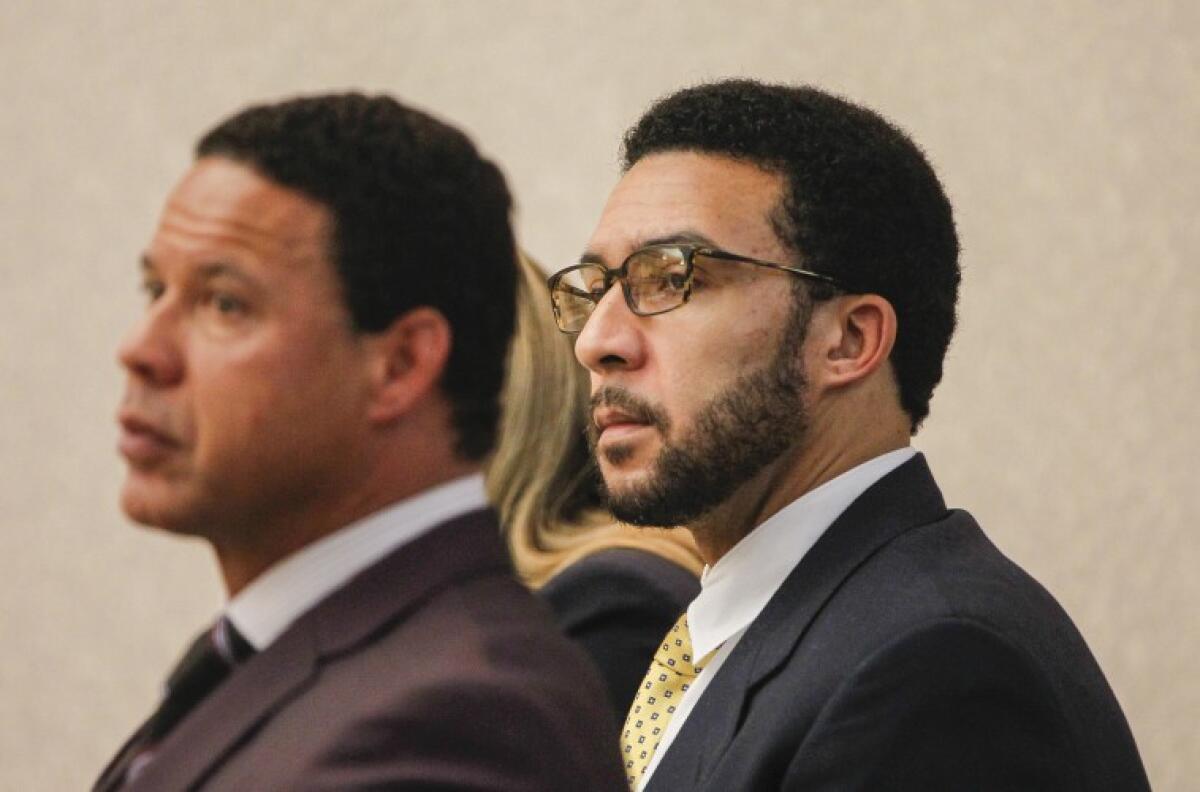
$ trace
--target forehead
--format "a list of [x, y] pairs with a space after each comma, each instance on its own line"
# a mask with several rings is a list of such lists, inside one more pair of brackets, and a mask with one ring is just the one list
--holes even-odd
[[252, 254], [258, 258], [286, 258], [309, 252], [323, 251], [329, 228], [329, 213], [321, 204], [300, 193], [268, 180], [249, 167], [221, 157], [207, 157], [196, 161], [168, 196], [152, 245], [159, 252], [201, 254], [232, 249]]
[[638, 161], [622, 178], [610, 195], [588, 247], [588, 252], [613, 264], [633, 250], [653, 241], [684, 237], [700, 238], [714, 245], [748, 255], [760, 255], [778, 251], [780, 246], [769, 221], [782, 196], [783, 180], [780, 175], [763, 170], [756, 165], [722, 156], [685, 151], [655, 153]]

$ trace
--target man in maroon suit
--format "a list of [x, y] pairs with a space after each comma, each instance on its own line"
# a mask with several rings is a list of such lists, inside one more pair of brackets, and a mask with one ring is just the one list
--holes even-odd
[[229, 604], [172, 673], [161, 705], [104, 770], [96, 789], [374, 789], [615, 790], [623, 787], [612, 723], [598, 679], [511, 576], [495, 519], [486, 506], [478, 465], [493, 443], [505, 352], [512, 331], [515, 271], [509, 195], [502, 174], [457, 130], [388, 98], [340, 94], [249, 108], [218, 125], [198, 143], [196, 161], [170, 195], [140, 265], [148, 307], [119, 349], [128, 384], [119, 411], [121, 453], [129, 465], [121, 506], [136, 522], [206, 539], [214, 548], [229, 596]]

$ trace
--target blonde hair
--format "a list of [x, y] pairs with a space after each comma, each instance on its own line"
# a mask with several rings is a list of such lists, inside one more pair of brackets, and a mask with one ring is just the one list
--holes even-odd
[[588, 555], [607, 548], [634, 548], [652, 552], [697, 574], [703, 565], [689, 533], [682, 529], [637, 528], [618, 523], [598, 504], [596, 471], [586, 445], [585, 426], [589, 386], [587, 375], [574, 359], [572, 338], [558, 331], [553, 318], [543, 272], [529, 259], [522, 255], [518, 282], [516, 333], [509, 353], [507, 374], [502, 393], [502, 413], [497, 447], [485, 473], [488, 495], [499, 511], [516, 570], [528, 586], [538, 588], [567, 566]]

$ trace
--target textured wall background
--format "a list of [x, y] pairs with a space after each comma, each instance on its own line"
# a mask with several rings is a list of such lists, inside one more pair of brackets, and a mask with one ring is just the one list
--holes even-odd
[[1200, 12], [1195, 2], [755, 2], [640, 2], [318, 2], [98, 3], [8, 0], [0, 12], [0, 446], [0, 788], [18, 790], [82, 788], [151, 705], [166, 668], [222, 601], [214, 567], [204, 547], [129, 527], [114, 504], [120, 471], [112, 422], [121, 383], [112, 350], [140, 305], [135, 264], [167, 189], [187, 165], [191, 143], [205, 127], [249, 101], [335, 88], [385, 89], [461, 124], [504, 164], [519, 199], [523, 243], [549, 266], [568, 264], [580, 249], [613, 182], [619, 133], [653, 97], [688, 82], [731, 74], [814, 83], [852, 96], [902, 123], [926, 147], [955, 202], [965, 251], [962, 324], [930, 422], [918, 438], [952, 502], [972, 509], [997, 543], [1042, 580], [1074, 615], [1126, 709], [1157, 789], [1185, 790], [1199, 777], [1200, 540], [1196, 538], [1200, 307], [1198, 142], [1200, 138]]

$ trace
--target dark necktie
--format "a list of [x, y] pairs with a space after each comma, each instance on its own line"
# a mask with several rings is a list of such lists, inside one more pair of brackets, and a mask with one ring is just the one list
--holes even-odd
[[227, 620], [222, 619], [199, 635], [168, 677], [165, 696], [156, 710], [128, 743], [94, 787], [94, 791], [119, 789], [133, 780], [152, 759], [160, 743], [191, 710], [225, 680], [235, 666], [253, 654], [254, 649]]

